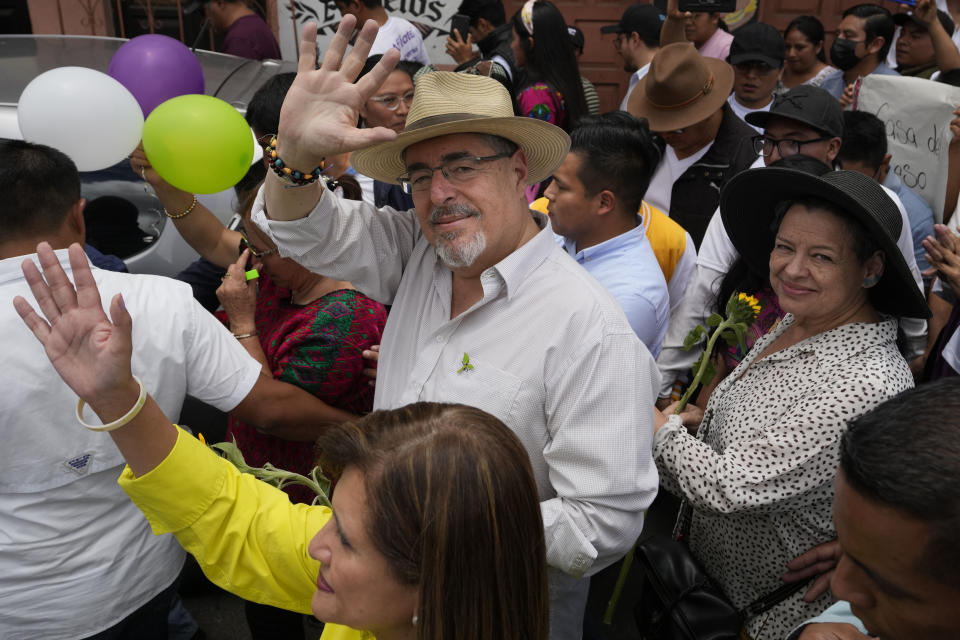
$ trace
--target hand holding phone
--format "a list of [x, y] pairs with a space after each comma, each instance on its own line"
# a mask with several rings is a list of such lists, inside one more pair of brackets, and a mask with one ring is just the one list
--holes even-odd
[[470, 18], [464, 14], [455, 14], [451, 20], [451, 26], [450, 35], [452, 36], [457, 32], [461, 41], [466, 42], [469, 36]]
[[452, 17], [450, 34], [446, 42], [446, 51], [459, 65], [474, 59], [475, 55], [473, 51], [473, 43], [469, 33], [470, 17], [463, 14], [457, 14]]

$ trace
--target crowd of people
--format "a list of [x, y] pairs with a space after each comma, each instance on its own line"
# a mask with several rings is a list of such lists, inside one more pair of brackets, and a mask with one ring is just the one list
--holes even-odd
[[[734, 609], [744, 611], [740, 639], [956, 639], [960, 625], [960, 559], [954, 534], [960, 515], [960, 290], [960, 110], [942, 115], [954, 137], [947, 145], [948, 176], [934, 201], [912, 190], [893, 169], [898, 151], [879, 116], [857, 108], [858, 84], [871, 74], [953, 84], [960, 78], [960, 2], [924, 0], [896, 16], [876, 3], [846, 8], [831, 43], [817, 17], [800, 15], [783, 30], [757, 21], [730, 32], [720, 14], [636, 3], [603, 29], [629, 77], [619, 110], [604, 113], [577, 65], [585, 38], [550, 0], [528, 0], [509, 20], [500, 0], [463, 0], [469, 33], [450, 32], [451, 72], [430, 63], [416, 29], [374, 0], [336, 1], [344, 18], [319, 61], [315, 23], [302, 30], [297, 73], [275, 76], [255, 94], [246, 117], [264, 154], [238, 186], [238, 224], [226, 226], [192, 194], [167, 183], [140, 147], [128, 158], [182, 236], [203, 258], [177, 279], [93, 267], [79, 176], [72, 160], [54, 148], [23, 141], [0, 141], [0, 266], [7, 363], [1, 378], [15, 390], [0, 416], [8, 441], [0, 463], [0, 635], [4, 638], [202, 638], [176, 593], [186, 552], [212, 581], [244, 599], [251, 638], [304, 638], [303, 614], [323, 622], [323, 640], [582, 639], [591, 577], [629, 553], [646, 531], [648, 510], [671, 509], [672, 533]], [[309, 477], [315, 465], [334, 481], [329, 503], [302, 485], [276, 489], [234, 466], [178, 421], [187, 394], [230, 414], [227, 433], [251, 467], [270, 465]], [[241, 1], [206, 2], [210, 24], [258, 58], [266, 33]], [[745, 319], [719, 341], [699, 339], [734, 316]]]

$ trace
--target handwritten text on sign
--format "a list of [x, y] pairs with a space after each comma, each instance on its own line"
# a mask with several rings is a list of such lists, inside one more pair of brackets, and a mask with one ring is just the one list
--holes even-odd
[[931, 206], [938, 221], [942, 218], [947, 176], [947, 148], [950, 138], [949, 123], [953, 117], [952, 113], [960, 103], [960, 88], [925, 79], [871, 74], [863, 79], [857, 98], [857, 109], [877, 115], [886, 125], [888, 151], [892, 156], [890, 168], [907, 186], [926, 199]]
[[[445, 53], [445, 45], [452, 18], [461, 0], [384, 0], [383, 5], [389, 14], [404, 18], [414, 24], [421, 32], [429, 58], [435, 64], [455, 64], [454, 60]], [[303, 24], [309, 21], [315, 22], [319, 25], [318, 46], [320, 53], [325, 51], [342, 17], [332, 0], [277, 0], [279, 24], [280, 43], [283, 60], [296, 60], [298, 36]]]

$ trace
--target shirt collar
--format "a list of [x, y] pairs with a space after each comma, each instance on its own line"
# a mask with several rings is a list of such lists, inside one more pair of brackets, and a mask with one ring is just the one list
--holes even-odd
[[598, 258], [618, 251], [624, 248], [634, 247], [644, 242], [645, 238], [643, 231], [644, 227], [642, 219], [638, 215], [637, 226], [619, 235], [580, 251], [576, 253], [574, 241], [565, 237], [563, 242], [565, 250], [579, 262], [586, 260]]
[[[0, 283], [11, 282], [24, 279], [21, 265], [25, 259], [32, 259], [39, 267], [39, 263], [36, 253], [19, 256], [16, 256], [0, 260]], [[55, 250], [55, 254], [62, 267], [68, 273], [72, 272], [69, 260], [68, 250], [66, 248]]]
[[882, 184], [889, 189], [895, 192], [898, 192], [902, 184], [901, 180], [897, 177], [893, 170], [888, 170], [887, 174]]
[[534, 237], [496, 264], [484, 271], [481, 278], [489, 278], [491, 273], [502, 280], [506, 290], [508, 301], [523, 282], [546, 258], [556, 247], [553, 231], [546, 215], [532, 210], [530, 212], [540, 230]]
[[928, 70], [938, 70], [938, 63], [935, 61], [927, 64], [918, 65], [911, 67], [896, 67], [894, 70], [898, 73], [905, 76], [916, 76]]
[[[850, 359], [862, 352], [877, 346], [896, 343], [898, 322], [895, 318], [885, 315], [879, 323], [854, 323], [846, 324], [810, 337], [792, 346], [772, 354], [763, 359], [769, 361], [788, 359], [799, 353], [812, 353], [822, 366], [831, 366]], [[769, 344], [794, 322], [794, 315], [787, 313], [773, 333]], [[866, 327], [875, 327], [876, 331], [862, 331]]]
[[725, 38], [727, 32], [720, 28], [718, 28], [699, 49], [699, 51], [711, 51], [711, 47], [720, 47]]

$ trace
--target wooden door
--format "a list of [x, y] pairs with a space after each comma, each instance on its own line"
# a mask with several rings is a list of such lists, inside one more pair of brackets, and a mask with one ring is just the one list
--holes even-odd
[[[589, 79], [595, 86], [600, 99], [600, 109], [601, 113], [618, 108], [626, 89], [630, 74], [623, 70], [622, 58], [614, 51], [613, 34], [605, 35], [599, 31], [602, 26], [618, 22], [625, 8], [634, 3], [622, 0], [613, 1], [591, 0], [552, 0], [563, 14], [567, 24], [576, 26], [583, 31], [585, 41], [584, 52], [579, 62], [581, 74]], [[516, 0], [504, 0], [508, 21], [523, 3]]]
[[[761, 21], [766, 22], [782, 30], [787, 26], [792, 19], [800, 15], [811, 15], [817, 17], [823, 24], [828, 35], [827, 40], [827, 49], [832, 43], [832, 35], [842, 18], [843, 11], [867, 0], [759, 0], [760, 4], [758, 14]], [[896, 13], [909, 10], [909, 6], [888, 0], [875, 3], [885, 7], [892, 13]]]

